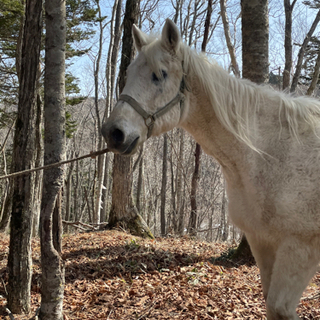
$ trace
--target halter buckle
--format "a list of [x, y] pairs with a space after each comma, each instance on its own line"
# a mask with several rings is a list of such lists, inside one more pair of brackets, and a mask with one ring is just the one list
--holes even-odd
[[145, 125], [149, 128], [150, 127], [154, 125], [155, 121], [155, 119], [153, 115], [150, 115], [146, 118], [144, 118]]

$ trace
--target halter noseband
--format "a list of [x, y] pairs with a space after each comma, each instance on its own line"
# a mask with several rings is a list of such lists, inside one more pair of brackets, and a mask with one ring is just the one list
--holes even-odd
[[118, 99], [126, 102], [141, 115], [144, 119], [145, 124], [148, 128], [147, 139], [151, 136], [154, 125], [156, 119], [160, 117], [169, 111], [180, 101], [180, 120], [183, 114], [184, 104], [184, 98], [185, 100], [184, 90], [186, 86], [185, 83], [184, 76], [183, 76], [180, 84], [180, 88], [177, 94], [172, 100], [152, 114], [145, 111], [135, 99], [130, 96], [125, 94], [121, 94]]

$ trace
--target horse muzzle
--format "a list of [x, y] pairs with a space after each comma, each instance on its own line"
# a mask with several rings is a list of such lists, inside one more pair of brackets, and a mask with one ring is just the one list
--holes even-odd
[[101, 132], [107, 144], [108, 149], [115, 153], [118, 153], [124, 155], [131, 155], [136, 151], [140, 137], [138, 134], [133, 133], [127, 134], [124, 129], [117, 125], [111, 124], [107, 122], [102, 125]]

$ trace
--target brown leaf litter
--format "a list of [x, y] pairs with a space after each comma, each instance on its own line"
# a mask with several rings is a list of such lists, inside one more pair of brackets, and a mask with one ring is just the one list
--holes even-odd
[[[158, 238], [154, 240], [147, 240], [114, 230], [109, 231], [86, 233], [64, 236], [63, 241], [63, 258], [65, 262], [66, 274], [64, 305], [64, 320], [80, 319], [93, 320], [99, 319], [116, 320], [177, 319], [181, 320], [238, 319], [265, 319], [266, 315], [258, 268], [251, 264], [236, 264], [226, 260], [213, 263], [212, 257], [219, 256], [228, 249], [227, 245], [219, 243], [209, 243], [186, 238]], [[320, 304], [319, 295], [320, 273], [317, 273], [306, 290], [297, 310], [302, 319], [320, 319]], [[32, 310], [29, 316], [14, 315], [15, 319], [24, 320], [33, 316], [40, 304], [40, 249], [38, 240], [32, 240], [33, 252]], [[7, 236], [1, 235], [0, 244], [0, 319], [10, 319], [5, 310], [6, 301], [5, 297], [8, 274], [6, 269], [9, 240]]]

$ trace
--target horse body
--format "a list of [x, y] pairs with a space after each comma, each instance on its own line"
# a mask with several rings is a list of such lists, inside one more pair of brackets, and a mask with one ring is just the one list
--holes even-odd
[[[152, 124], [152, 135], [158, 135], [178, 125], [190, 132], [206, 153], [216, 158], [221, 165], [226, 182], [229, 203], [228, 208], [229, 214], [234, 223], [245, 232], [254, 256], [260, 269], [264, 296], [266, 300], [268, 320], [286, 319], [291, 320], [299, 319], [294, 310], [305, 288], [316, 270], [320, 257], [320, 103], [313, 98], [293, 98], [265, 87], [258, 86], [248, 81], [234, 78], [229, 75], [217, 65], [209, 63], [206, 59], [181, 43], [179, 33], [175, 25], [169, 19], [163, 28], [161, 40], [150, 39], [134, 26], [133, 34], [139, 54], [128, 70], [124, 93], [132, 98], [151, 114], [171, 101], [179, 91], [185, 75], [184, 101], [170, 109]], [[117, 153], [131, 154], [148, 138], [148, 122], [125, 101], [120, 101], [103, 127], [102, 132], [110, 148]]]

